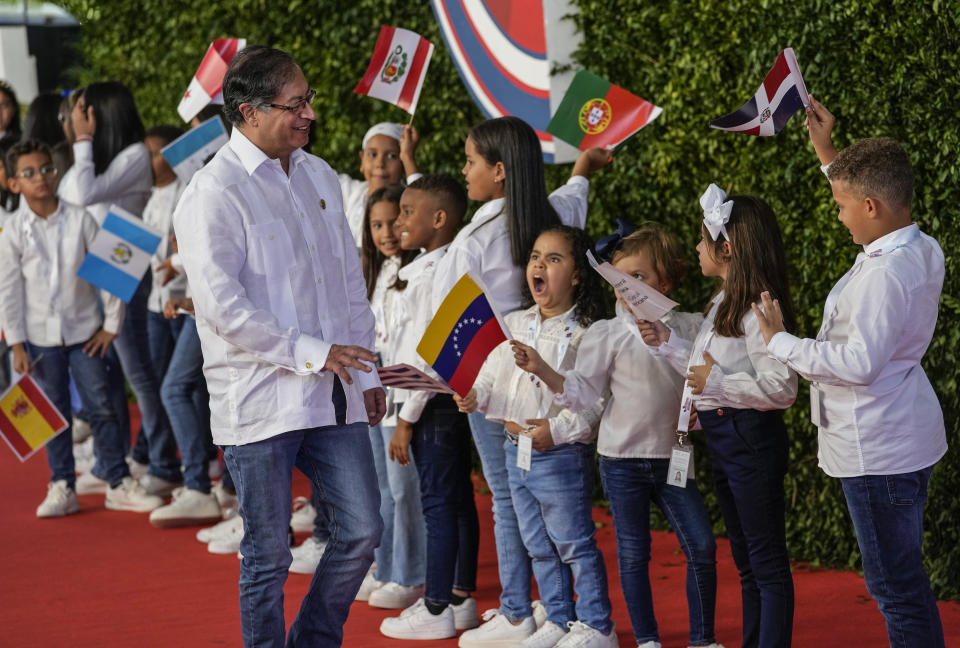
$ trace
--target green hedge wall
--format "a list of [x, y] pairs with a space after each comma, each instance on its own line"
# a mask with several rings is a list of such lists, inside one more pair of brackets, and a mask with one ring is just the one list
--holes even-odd
[[[709, 130], [708, 121], [738, 107], [753, 94], [781, 48], [795, 48], [808, 88], [837, 115], [836, 143], [841, 147], [865, 136], [890, 135], [904, 143], [918, 172], [914, 214], [921, 227], [940, 241], [948, 263], [939, 323], [925, 366], [943, 404], [951, 449], [932, 476], [926, 521], [926, 557], [934, 588], [942, 598], [960, 598], [960, 476], [953, 468], [960, 442], [957, 364], [960, 359], [960, 277], [957, 224], [960, 135], [960, 18], [960, 1], [857, 0], [852, 2], [744, 0], [678, 2], [579, 0], [580, 13], [574, 19], [585, 36], [578, 63], [665, 108], [663, 115], [619, 152], [611, 165], [594, 177], [589, 228], [593, 235], [605, 234], [616, 216], [662, 222], [690, 242], [690, 261], [699, 226], [698, 196], [710, 181], [735, 192], [755, 193], [771, 202], [785, 232], [801, 334], [814, 335], [819, 325], [823, 300], [858, 252], [840, 222], [798, 114], [778, 137], [761, 138]], [[266, 0], [196, 3], [163, 1], [69, 0], [63, 3], [83, 24], [81, 47], [85, 63], [74, 72], [78, 84], [113, 77], [133, 88], [146, 125], [178, 121], [175, 106], [211, 39], [233, 35], [287, 49], [300, 61], [309, 82], [319, 91], [316, 152], [342, 170], [354, 170], [360, 138], [370, 124], [385, 119], [404, 121], [406, 114], [386, 104], [354, 95], [352, 89], [365, 68], [381, 23], [407, 27], [427, 36], [437, 46], [416, 119], [422, 138], [418, 159], [424, 169], [460, 172], [464, 132], [482, 117], [465, 91], [445, 48], [428, 4], [381, 0], [307, 2]], [[839, 485], [816, 467], [816, 433], [808, 418], [806, 388], [786, 415], [792, 436], [792, 466], [787, 479], [789, 545], [796, 560], [856, 568], [859, 556]], [[699, 310], [715, 286], [693, 274], [677, 298], [687, 310]], [[700, 460], [699, 474], [720, 532], [722, 524], [709, 488], [708, 461]], [[548, 168], [548, 185], [562, 182], [570, 167]]]

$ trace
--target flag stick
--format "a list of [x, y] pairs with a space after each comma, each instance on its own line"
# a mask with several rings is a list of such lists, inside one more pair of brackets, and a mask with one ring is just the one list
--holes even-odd
[[408, 126], [411, 126], [413, 122], [414, 116], [413, 112], [412, 114], [411, 112], [410, 118], [408, 122]]

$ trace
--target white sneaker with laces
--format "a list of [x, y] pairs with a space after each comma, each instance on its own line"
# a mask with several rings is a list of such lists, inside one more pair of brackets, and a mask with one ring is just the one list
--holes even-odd
[[372, 593], [384, 585], [385, 583], [376, 579], [374, 574], [373, 564], [365, 577], [355, 598], [356, 601], [367, 601]]
[[455, 622], [453, 612], [449, 605], [439, 614], [435, 615], [430, 612], [422, 599], [418, 599], [414, 604], [403, 611], [400, 616], [384, 619], [380, 627], [381, 633], [388, 637], [399, 639], [407, 639], [430, 640], [451, 638], [456, 636]]
[[316, 511], [309, 499], [298, 495], [293, 502], [290, 525], [295, 532], [312, 532], [314, 529]]
[[210, 539], [207, 544], [208, 552], [215, 554], [219, 554], [232, 555], [238, 552], [244, 533], [243, 519], [238, 515], [228, 520], [215, 526], [216, 534], [212, 534]]
[[95, 456], [93, 450], [93, 441], [92, 437], [88, 437], [87, 439], [81, 442], [75, 442], [72, 448], [75, 465], [75, 472], [82, 474], [91, 471], [95, 463]]
[[554, 648], [557, 644], [567, 633], [566, 629], [549, 621], [545, 621], [543, 625], [532, 635], [520, 643], [515, 644], [515, 648]]
[[536, 625], [532, 616], [524, 619], [519, 625], [514, 625], [496, 609], [491, 609], [484, 612], [482, 617], [484, 622], [477, 628], [464, 632], [460, 637], [458, 644], [459, 648], [510, 648], [534, 634], [536, 630]]
[[659, 642], [651, 640], [643, 643], [644, 644], [638, 644], [638, 648], [662, 648], [662, 644]]
[[36, 517], [44, 518], [62, 517], [80, 511], [76, 492], [68, 486], [66, 480], [58, 480], [48, 483], [47, 495], [36, 510]]
[[369, 595], [368, 602], [370, 606], [385, 609], [405, 609], [411, 606], [419, 599], [423, 596], [425, 587], [423, 584], [414, 586], [404, 586], [394, 582], [387, 582], [381, 587], [377, 589]]
[[475, 628], [479, 626], [479, 620], [476, 601], [473, 597], [469, 597], [458, 605], [451, 604], [450, 607], [454, 610], [455, 626], [457, 630], [467, 630]]
[[571, 621], [567, 623], [569, 632], [556, 644], [555, 648], [618, 648], [618, 641], [614, 626], [607, 635], [579, 621]]
[[131, 456], [127, 456], [125, 460], [128, 466], [131, 476], [138, 480], [147, 475], [149, 466], [134, 460]]
[[189, 488], [176, 488], [172, 494], [173, 498], [170, 504], [160, 507], [151, 512], [149, 520], [152, 525], [159, 528], [169, 528], [210, 524], [222, 519], [222, 513], [214, 495]]
[[548, 614], [546, 609], [540, 600], [536, 600], [531, 603], [532, 610], [532, 614], [538, 629], [542, 627], [547, 619]]
[[182, 481], [176, 482], [164, 479], [151, 474], [147, 474], [138, 479], [147, 494], [157, 496], [163, 498], [171, 497], [175, 490], [183, 486]]
[[105, 481], [97, 477], [91, 472], [86, 472], [77, 477], [75, 489], [76, 493], [85, 495], [92, 494], [103, 494], [107, 492], [108, 485]]
[[73, 417], [71, 426], [72, 440], [74, 444], [80, 444], [92, 436], [92, 430], [90, 424], [86, 421], [77, 417]]
[[196, 537], [199, 542], [208, 543], [225, 531], [224, 528], [237, 514], [235, 509], [231, 509], [223, 513], [224, 519], [213, 526], [204, 528], [197, 531]]
[[292, 562], [288, 570], [292, 573], [305, 574], [314, 574], [325, 550], [326, 546], [326, 542], [320, 541], [313, 536], [311, 536], [300, 545], [291, 549]]
[[225, 513], [229, 510], [236, 510], [238, 507], [238, 497], [235, 492], [231, 493], [224, 486], [222, 480], [215, 483], [211, 488], [211, 492], [216, 498], [221, 510]]
[[158, 496], [146, 493], [142, 485], [130, 476], [126, 476], [116, 487], [111, 487], [107, 489], [105, 501], [105, 509], [116, 510], [147, 513], [163, 505], [163, 499]]

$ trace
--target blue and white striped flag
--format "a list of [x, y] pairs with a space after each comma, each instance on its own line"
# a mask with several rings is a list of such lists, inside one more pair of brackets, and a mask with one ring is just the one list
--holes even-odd
[[202, 123], [189, 131], [163, 148], [161, 152], [178, 177], [185, 183], [189, 182], [196, 171], [200, 169], [207, 158], [218, 151], [228, 140], [227, 132], [220, 117], [214, 117]]
[[161, 242], [161, 234], [145, 225], [141, 220], [113, 204], [76, 275], [81, 278], [129, 303], [149, 266], [150, 258]]

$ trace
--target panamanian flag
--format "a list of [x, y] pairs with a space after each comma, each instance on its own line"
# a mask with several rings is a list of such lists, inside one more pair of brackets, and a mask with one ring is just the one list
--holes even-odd
[[776, 62], [753, 97], [738, 110], [715, 120], [710, 123], [710, 127], [722, 130], [741, 132], [754, 135], [768, 136], [777, 134], [795, 112], [809, 105], [808, 95], [793, 48], [785, 48], [778, 56]]
[[77, 276], [129, 303], [149, 267], [150, 258], [161, 242], [161, 234], [146, 225], [143, 221], [115, 205], [112, 205], [83, 262], [77, 272]]

